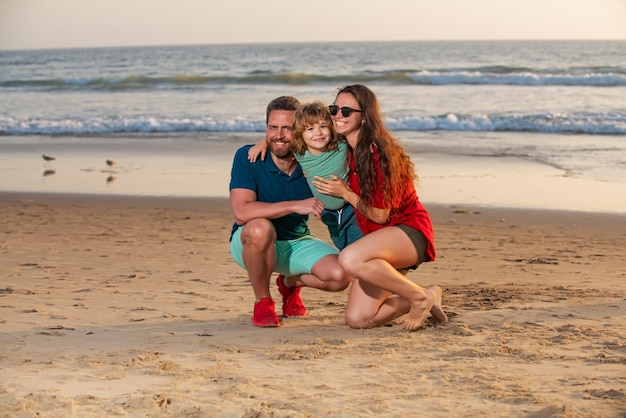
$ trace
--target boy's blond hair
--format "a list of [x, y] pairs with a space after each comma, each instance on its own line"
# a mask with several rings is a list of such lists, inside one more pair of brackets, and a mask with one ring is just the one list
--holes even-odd
[[320, 121], [326, 122], [331, 134], [331, 139], [324, 151], [333, 151], [338, 149], [338, 143], [340, 139], [336, 133], [335, 129], [328, 106], [319, 101], [303, 104], [298, 107], [293, 115], [292, 126], [292, 131], [293, 139], [291, 145], [292, 152], [302, 156], [308, 148], [303, 139], [303, 134], [306, 128]]

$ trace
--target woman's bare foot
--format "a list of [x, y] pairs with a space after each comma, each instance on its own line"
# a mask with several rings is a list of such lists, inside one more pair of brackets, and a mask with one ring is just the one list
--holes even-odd
[[396, 322], [398, 324], [404, 324], [404, 329], [411, 331], [416, 330], [424, 325], [428, 316], [436, 301], [437, 294], [433, 291], [427, 288], [425, 291], [426, 298], [415, 303], [411, 303], [410, 311]]
[[430, 286], [427, 290], [435, 294], [435, 301], [429, 313], [433, 316], [432, 320], [435, 324], [439, 325], [443, 325], [448, 322], [448, 318], [442, 308], [442, 289], [438, 286]]

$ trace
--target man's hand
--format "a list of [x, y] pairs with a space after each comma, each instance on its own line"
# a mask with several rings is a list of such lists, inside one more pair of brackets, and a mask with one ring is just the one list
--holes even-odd
[[324, 207], [323, 203], [315, 198], [313, 197], [308, 199], [299, 201], [295, 201], [294, 212], [303, 215], [312, 215], [316, 217], [316, 218], [320, 218]]

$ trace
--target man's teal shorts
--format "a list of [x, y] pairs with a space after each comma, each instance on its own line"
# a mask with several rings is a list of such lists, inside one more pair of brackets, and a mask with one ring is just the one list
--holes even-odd
[[[310, 274], [314, 265], [322, 258], [331, 254], [338, 254], [339, 252], [335, 247], [319, 239], [312, 236], [305, 236], [295, 240], [281, 240], [276, 242], [276, 265], [274, 271], [287, 276], [294, 276], [304, 274]], [[235, 262], [245, 269], [246, 268], [242, 259], [243, 246], [240, 237], [243, 227], [239, 227], [233, 234], [230, 244], [230, 252]]]

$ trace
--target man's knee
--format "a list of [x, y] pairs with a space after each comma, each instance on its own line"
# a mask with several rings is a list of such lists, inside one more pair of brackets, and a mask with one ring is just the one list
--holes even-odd
[[330, 285], [328, 290], [335, 291], [342, 291], [346, 289], [349, 285], [351, 281], [350, 277], [338, 264], [337, 268], [332, 270], [328, 278], [328, 282]]
[[243, 228], [241, 236], [242, 242], [245, 246], [251, 244], [256, 246], [263, 247], [276, 240], [276, 233], [273, 225], [269, 220], [260, 218], [249, 221]]
[[312, 273], [325, 283], [325, 289], [329, 291], [340, 291], [344, 290], [349, 286], [351, 279], [339, 264], [335, 255], [331, 256], [327, 256], [321, 259], [312, 269]]

